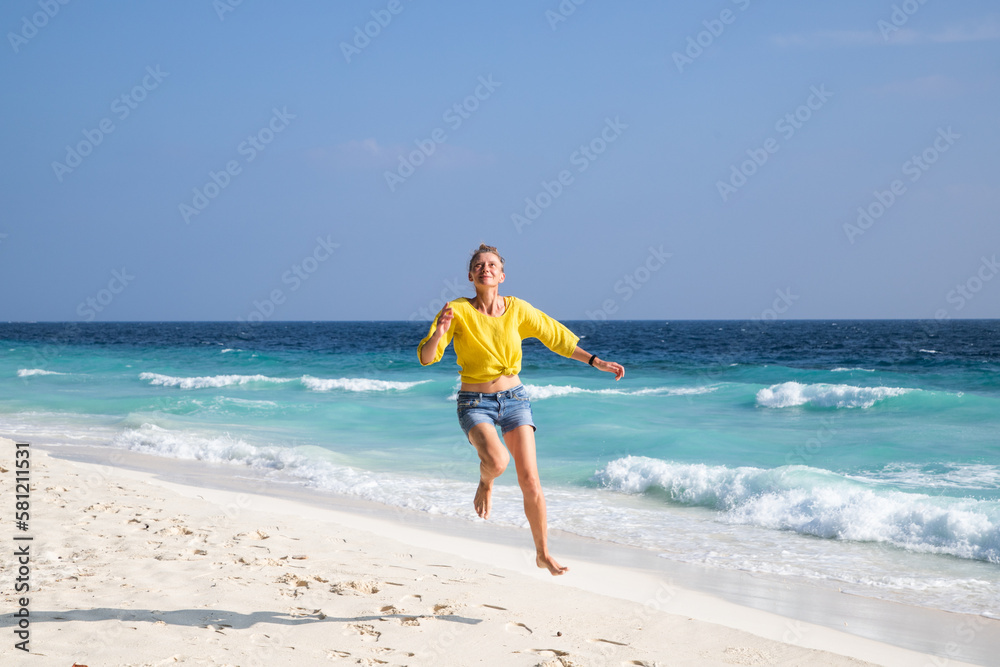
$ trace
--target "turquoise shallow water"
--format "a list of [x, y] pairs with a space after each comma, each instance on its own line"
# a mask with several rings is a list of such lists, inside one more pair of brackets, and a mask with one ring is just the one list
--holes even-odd
[[[947, 609], [1000, 617], [1000, 441], [1000, 322], [996, 321], [877, 322], [566, 322], [585, 337], [580, 345], [628, 368], [623, 382], [547, 351], [536, 341], [526, 341], [522, 378], [532, 398], [541, 468], [553, 528], [654, 550], [665, 558], [756, 572], [797, 576], [858, 593]], [[414, 351], [427, 323], [269, 323], [254, 327], [223, 323], [75, 324], [0, 324], [0, 433], [42, 444], [80, 444], [254, 467], [283, 480], [394, 505], [475, 519], [470, 507], [479, 463], [458, 427], [453, 399], [459, 383], [452, 351], [437, 366], [420, 367]], [[491, 521], [524, 525], [513, 473], [502, 477]]]

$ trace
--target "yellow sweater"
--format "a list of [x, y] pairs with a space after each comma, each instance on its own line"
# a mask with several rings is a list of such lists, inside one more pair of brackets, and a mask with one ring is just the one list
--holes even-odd
[[[450, 301], [454, 316], [449, 329], [439, 342], [431, 364], [440, 361], [447, 346], [453, 339], [462, 381], [468, 383], [490, 382], [503, 375], [512, 375], [520, 373], [522, 356], [521, 341], [525, 338], [538, 338], [547, 348], [565, 357], [571, 357], [580, 338], [563, 325], [523, 300], [505, 296], [506, 311], [501, 316], [491, 317], [478, 312], [466, 297]], [[434, 333], [436, 326], [436, 318], [428, 334], [418, 345], [418, 354]]]

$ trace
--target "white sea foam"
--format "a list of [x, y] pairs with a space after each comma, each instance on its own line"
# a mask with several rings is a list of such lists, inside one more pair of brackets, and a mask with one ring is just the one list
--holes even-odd
[[593, 478], [607, 489], [632, 494], [664, 493], [672, 502], [709, 508], [719, 512], [721, 521], [741, 525], [750, 525], [834, 539], [889, 544], [915, 552], [947, 554], [963, 558], [1000, 563], [1000, 503], [883, 489], [822, 470], [801, 466], [788, 466], [772, 469], [681, 464], [651, 458], [630, 456], [612, 461]]
[[1000, 490], [1000, 466], [992, 464], [948, 463], [925, 465], [910, 463], [892, 463], [879, 470], [852, 475], [852, 478], [868, 482], [914, 488], [945, 488], [989, 490]]
[[718, 389], [718, 386], [675, 387], [659, 387], [630, 390], [612, 389], [587, 389], [569, 385], [524, 385], [531, 400], [539, 400], [576, 394], [611, 395], [639, 396], [644, 395], [693, 395], [710, 393]]
[[468, 515], [468, 501], [475, 484], [406, 477], [398, 474], [367, 471], [336, 463], [331, 452], [323, 452], [315, 448], [294, 448], [270, 445], [256, 445], [228, 434], [214, 435], [167, 429], [144, 422], [140, 427], [127, 429], [118, 433], [112, 444], [126, 449], [167, 457], [246, 466], [253, 469], [286, 476], [286, 481], [298, 481], [313, 487], [389, 505], [433, 513]]
[[366, 378], [340, 378], [330, 379], [316, 378], [309, 376], [302, 376], [301, 381], [309, 389], [315, 391], [329, 391], [337, 389], [356, 392], [398, 390], [406, 390], [430, 380], [408, 382], [379, 380]]
[[65, 375], [65, 373], [58, 372], [45, 370], [41, 369], [20, 369], [16, 372], [18, 377], [27, 377], [39, 375]]
[[280, 383], [293, 382], [295, 378], [275, 378], [258, 374], [254, 375], [223, 375], [192, 377], [177, 377], [147, 372], [142, 372], [139, 377], [143, 380], [149, 380], [151, 385], [174, 386], [184, 389], [214, 388], [252, 383]]
[[783, 408], [808, 404], [817, 407], [850, 408], [870, 408], [877, 402], [888, 398], [902, 395], [914, 390], [905, 388], [885, 387], [861, 387], [849, 385], [817, 384], [803, 384], [793, 381], [774, 385], [758, 391], [756, 397], [757, 404], [763, 407]]
[[214, 400], [217, 406], [224, 408], [231, 406], [248, 409], [267, 410], [280, 409], [281, 406], [275, 401], [263, 400], [252, 400], [233, 397], [218, 396]]
[[[213, 462], [237, 461], [255, 467], [282, 468], [281, 460], [291, 454], [291, 450], [282, 450], [276, 447], [274, 452], [261, 453], [258, 448], [248, 444], [241, 439], [226, 435], [209, 437], [196, 435], [188, 432], [177, 432], [144, 422], [139, 428], [125, 429], [114, 438], [113, 444], [131, 450], [175, 458], [201, 460]], [[266, 460], [268, 465], [260, 465]]]
[[315, 391], [329, 391], [335, 389], [358, 392], [396, 390], [404, 390], [428, 381], [405, 382], [387, 381], [364, 378], [343, 378], [329, 379], [317, 378], [306, 375], [299, 378], [286, 378], [272, 377], [259, 374], [253, 375], [223, 375], [192, 377], [177, 377], [148, 372], [140, 373], [140, 379], [149, 381], [151, 385], [170, 386], [188, 389], [215, 388], [253, 383], [270, 383], [281, 384], [293, 382], [299, 382], [308, 389]]
[[839, 367], [831, 370], [831, 372], [875, 372], [875, 370], [873, 369], [857, 368]]

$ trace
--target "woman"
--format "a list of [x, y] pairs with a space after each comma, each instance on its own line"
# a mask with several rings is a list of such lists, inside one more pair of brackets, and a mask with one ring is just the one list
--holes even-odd
[[[505, 281], [504, 260], [495, 247], [481, 244], [470, 260], [469, 279], [475, 286], [477, 296], [446, 303], [418, 348], [421, 365], [429, 365], [440, 360], [448, 343], [454, 340], [458, 364], [461, 368], [461, 384], [457, 404], [459, 422], [480, 457], [480, 480], [474, 501], [476, 513], [485, 520], [490, 514], [493, 482], [505, 469], [513, 456], [524, 503], [524, 510], [530, 526], [536, 550], [536, 565], [558, 576], [569, 569], [560, 565], [548, 551], [545, 501], [538, 475], [533, 421], [527, 393], [518, 376], [521, 364], [521, 342], [522, 338], [537, 337], [552, 351], [614, 374], [617, 381], [624, 377], [624, 368], [619, 364], [598, 359], [576, 345], [580, 338], [564, 326], [522, 300], [498, 295], [499, 285]], [[503, 443], [497, 434], [496, 425], [502, 429]]]

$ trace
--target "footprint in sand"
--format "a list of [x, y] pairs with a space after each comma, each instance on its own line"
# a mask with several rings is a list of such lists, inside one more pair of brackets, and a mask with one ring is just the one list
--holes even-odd
[[557, 658], [540, 663], [535, 667], [582, 667], [581, 665], [565, 657], [557, 657]]
[[369, 649], [370, 652], [377, 655], [381, 655], [385, 657], [390, 657], [395, 658], [400, 657], [411, 658], [415, 656], [415, 654], [408, 651], [395, 649], [390, 647], [374, 647]]
[[366, 624], [348, 624], [344, 632], [353, 632], [361, 636], [362, 641], [377, 642], [381, 634], [380, 632], [375, 630], [373, 625]]
[[506, 624], [505, 629], [508, 632], [523, 635], [528, 635], [533, 634], [533, 631], [526, 625], [522, 623], [516, 623], [512, 622]]
[[351, 655], [349, 652], [337, 650], [328, 650], [326, 653], [326, 657], [330, 659], [334, 659], [347, 658]]
[[274, 583], [284, 584], [288, 584], [294, 587], [309, 587], [309, 581], [302, 579], [295, 574], [287, 573], [276, 578]]
[[555, 658], [569, 656], [568, 652], [556, 649], [528, 649], [529, 652], [545, 658]]
[[110, 512], [117, 513], [121, 510], [117, 506], [111, 503], [95, 503], [85, 508], [84, 511]]
[[[399, 618], [401, 625], [408, 626], [418, 626], [420, 625], [418, 616], [409, 616], [403, 615], [402, 611], [393, 605], [387, 605], [380, 608], [380, 613], [390, 616], [395, 616]], [[387, 618], [382, 618], [379, 620], [390, 620]]]
[[380, 585], [376, 582], [368, 580], [355, 580], [351, 581], [339, 582], [331, 586], [330, 591], [339, 595], [345, 595], [358, 593], [367, 594], [373, 594], [378, 593], [380, 589]]

